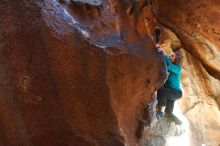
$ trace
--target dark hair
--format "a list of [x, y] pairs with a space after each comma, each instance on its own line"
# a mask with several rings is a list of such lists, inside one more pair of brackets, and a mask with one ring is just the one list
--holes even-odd
[[182, 64], [182, 58], [183, 58], [182, 54], [178, 51], [173, 52], [175, 53], [175, 62], [174, 63], [181, 66]]

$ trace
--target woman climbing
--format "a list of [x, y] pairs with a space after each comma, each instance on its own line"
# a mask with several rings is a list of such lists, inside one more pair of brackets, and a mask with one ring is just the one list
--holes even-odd
[[[163, 118], [165, 113], [169, 117], [178, 125], [181, 125], [182, 123], [173, 113], [174, 106], [174, 102], [182, 97], [182, 91], [180, 86], [181, 70], [182, 70], [181, 66], [182, 56], [180, 53], [181, 52], [176, 51], [170, 56], [164, 55], [164, 58], [165, 60], [168, 73], [168, 78], [163, 86], [158, 90], [157, 95], [158, 104], [157, 107], [157, 118], [159, 121]], [[156, 44], [156, 48], [158, 49], [158, 52], [162, 52], [164, 54], [163, 48], [161, 48], [159, 44]]]

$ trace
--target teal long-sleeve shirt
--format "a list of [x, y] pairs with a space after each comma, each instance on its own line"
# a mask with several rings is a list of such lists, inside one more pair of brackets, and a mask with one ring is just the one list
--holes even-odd
[[164, 87], [166, 87], [171, 88], [176, 90], [181, 91], [180, 83], [181, 73], [181, 66], [173, 64], [172, 63], [167, 55], [165, 55], [164, 58], [166, 63], [167, 69], [169, 73], [168, 79], [167, 80], [164, 85]]

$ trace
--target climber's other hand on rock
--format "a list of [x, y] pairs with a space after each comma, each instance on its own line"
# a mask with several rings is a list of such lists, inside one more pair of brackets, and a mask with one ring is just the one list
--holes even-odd
[[160, 45], [158, 44], [155, 45], [156, 48], [160, 48]]
[[160, 47], [158, 48], [157, 49], [158, 52], [163, 52], [163, 48]]

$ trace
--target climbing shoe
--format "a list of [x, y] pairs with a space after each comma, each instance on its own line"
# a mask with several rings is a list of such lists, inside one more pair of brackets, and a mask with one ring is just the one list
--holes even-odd
[[174, 121], [176, 125], [182, 125], [183, 124], [181, 120], [172, 113], [168, 113], [168, 117], [173, 121]]
[[163, 117], [164, 117], [164, 113], [159, 111], [156, 113], [156, 115], [158, 122], [162, 121]]

